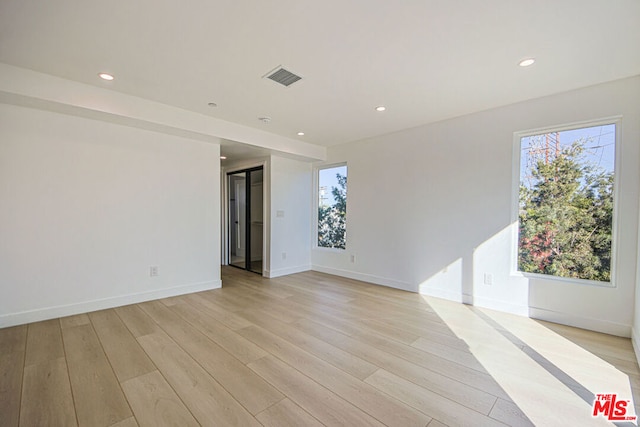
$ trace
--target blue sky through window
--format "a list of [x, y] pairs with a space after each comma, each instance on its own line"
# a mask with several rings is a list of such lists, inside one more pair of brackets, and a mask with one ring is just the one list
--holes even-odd
[[550, 161], [554, 158], [556, 151], [569, 147], [576, 141], [583, 140], [585, 149], [583, 155], [584, 162], [597, 167], [603, 171], [609, 173], [614, 171], [615, 161], [615, 124], [602, 125], [529, 136], [521, 138], [520, 171], [520, 180], [525, 186], [530, 187], [535, 184], [529, 173], [538, 161]]
[[339, 174], [343, 176], [347, 176], [347, 165], [323, 169], [319, 169], [319, 206], [330, 206], [336, 203], [331, 192], [333, 187], [338, 187], [338, 181], [336, 175]]

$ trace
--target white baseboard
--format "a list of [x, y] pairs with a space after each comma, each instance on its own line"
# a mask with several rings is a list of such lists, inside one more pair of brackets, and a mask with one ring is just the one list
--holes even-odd
[[267, 278], [274, 278], [287, 275], [303, 272], [311, 270], [311, 265], [303, 265], [299, 266], [278, 269], [272, 270], [265, 270], [265, 274]]
[[191, 293], [220, 288], [222, 284], [221, 280], [216, 280], [185, 285], [139, 293], [117, 296], [96, 300], [86, 301], [65, 305], [44, 308], [0, 315], [0, 328], [18, 325], [62, 317], [132, 304]]
[[375, 284], [412, 292], [417, 292], [416, 287], [412, 284], [395, 280], [367, 274], [355, 272], [347, 270], [338, 269], [316, 265], [313, 265], [311, 270], [348, 278]]
[[631, 338], [634, 351], [638, 363], [640, 366], [640, 332], [638, 331], [634, 328], [632, 328], [632, 334]]
[[529, 317], [580, 328], [628, 338], [631, 337], [632, 328], [631, 325], [627, 325], [600, 319], [588, 318], [565, 313], [561, 313], [549, 310], [533, 307], [529, 307]]
[[421, 287], [417, 292], [423, 295], [439, 298], [455, 302], [462, 303], [469, 303], [469, 301], [465, 300], [460, 292], [456, 292], [437, 288]]
[[[443, 289], [429, 288], [417, 289], [411, 284], [367, 274], [321, 266], [313, 265], [311, 270], [325, 273], [409, 291], [461, 303], [470, 304], [482, 307], [552, 322], [623, 337], [631, 337], [632, 330], [630, 325], [623, 324], [599, 319], [581, 317], [565, 313], [561, 313], [539, 308], [518, 305], [503, 301], [485, 298], [480, 298]], [[634, 336], [634, 348], [640, 364], [640, 331], [638, 337]]]
[[472, 304], [476, 306], [509, 313], [527, 317], [531, 316], [530, 315], [530, 307], [523, 305], [518, 305], [514, 304], [504, 301], [487, 298], [479, 297], [473, 297]]

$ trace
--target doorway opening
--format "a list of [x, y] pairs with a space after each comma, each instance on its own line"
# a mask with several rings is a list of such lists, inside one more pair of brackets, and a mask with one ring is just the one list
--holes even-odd
[[257, 273], [262, 275], [263, 269], [263, 237], [264, 233], [263, 216], [263, 166], [227, 173], [229, 218], [228, 231], [229, 265]]

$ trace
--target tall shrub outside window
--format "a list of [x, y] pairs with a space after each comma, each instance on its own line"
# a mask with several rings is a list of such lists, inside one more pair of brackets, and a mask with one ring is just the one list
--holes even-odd
[[610, 282], [612, 271], [612, 244], [613, 236], [616, 123], [598, 125], [522, 136], [520, 140], [520, 155], [518, 267], [521, 272], [601, 282]]
[[346, 220], [347, 198], [347, 165], [338, 166], [323, 168], [318, 170], [318, 212], [317, 235], [317, 246], [327, 248], [346, 249]]

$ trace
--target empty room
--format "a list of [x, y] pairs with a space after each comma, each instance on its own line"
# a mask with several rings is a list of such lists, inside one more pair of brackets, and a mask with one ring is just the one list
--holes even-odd
[[544, 426], [637, 425], [640, 395], [640, 2], [636, 0], [342, 1], [137, 1], [129, 2], [0, 0], [0, 426]]

